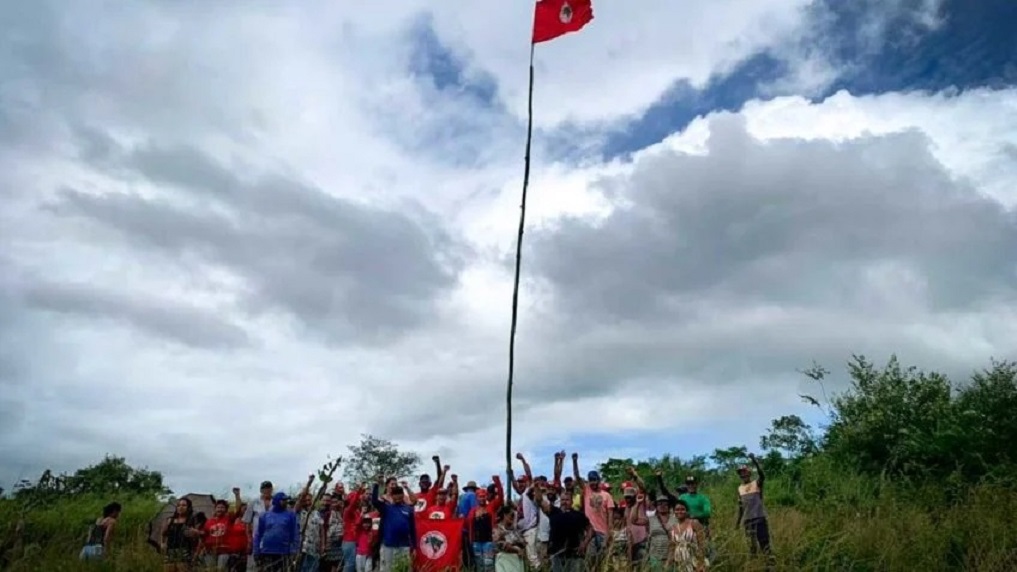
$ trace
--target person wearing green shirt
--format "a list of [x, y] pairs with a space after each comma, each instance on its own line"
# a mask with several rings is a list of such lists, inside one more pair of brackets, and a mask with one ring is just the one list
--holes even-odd
[[710, 500], [706, 495], [698, 492], [698, 482], [695, 476], [688, 476], [685, 480], [685, 484], [688, 492], [680, 495], [679, 499], [685, 502], [688, 506], [689, 516], [698, 521], [707, 529], [712, 512]]

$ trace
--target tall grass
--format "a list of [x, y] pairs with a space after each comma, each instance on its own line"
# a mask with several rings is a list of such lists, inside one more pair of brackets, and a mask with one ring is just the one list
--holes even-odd
[[[989, 483], [958, 489], [931, 483], [921, 486], [877, 480], [838, 471], [831, 465], [820, 462], [803, 468], [799, 474], [768, 477], [766, 497], [774, 546], [775, 569], [791, 571], [937, 571], [968, 570], [990, 572], [1012, 572], [1017, 569], [1017, 490]], [[151, 500], [119, 499], [125, 508], [108, 562], [97, 566], [85, 566], [76, 560], [88, 525], [101, 511], [102, 505], [112, 499], [82, 498], [30, 511], [26, 516], [20, 548], [10, 549], [11, 539], [19, 512], [15, 501], [0, 501], [0, 530], [11, 561], [1, 568], [13, 571], [54, 571], [99, 570], [140, 572], [161, 570], [161, 559], [145, 541], [147, 523], [161, 505]], [[703, 490], [713, 499], [714, 515], [711, 528], [717, 556], [711, 569], [721, 571], [764, 570], [764, 562], [750, 558], [747, 541], [734, 522], [737, 514], [735, 479], [707, 483]]]

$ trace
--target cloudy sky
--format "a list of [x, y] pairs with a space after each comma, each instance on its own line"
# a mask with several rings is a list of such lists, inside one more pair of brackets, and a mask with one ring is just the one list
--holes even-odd
[[[523, 162], [531, 2], [380, 0], [371, 3], [160, 0], [121, 2], [37, 0], [0, 6], [0, 456], [0, 486], [51, 467], [69, 471], [113, 453], [164, 472], [171, 488], [219, 492], [266, 478], [290, 484], [367, 431], [429, 456], [439, 451], [463, 476], [483, 480], [503, 464], [504, 404], [513, 258]], [[731, 445], [755, 445], [771, 418], [790, 412], [814, 417], [797, 395], [808, 388], [796, 370], [816, 361], [838, 371], [854, 352], [882, 361], [895, 352], [908, 362], [962, 376], [994, 358], [1017, 358], [1017, 7], [1006, 0], [801, 0], [598, 0], [590, 27], [537, 48], [534, 155], [518, 342], [515, 443], [548, 470], [552, 449], [580, 450], [586, 466], [610, 456], [685, 455]]]

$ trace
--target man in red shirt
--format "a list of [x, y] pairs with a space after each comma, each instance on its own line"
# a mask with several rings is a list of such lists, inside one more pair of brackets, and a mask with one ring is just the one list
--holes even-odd
[[216, 501], [213, 517], [207, 520], [203, 528], [203, 538], [202, 547], [207, 567], [223, 570], [233, 570], [241, 563], [246, 561], [247, 533], [247, 527], [239, 517], [244, 513], [245, 507], [241, 499], [239, 488], [233, 488], [234, 506], [231, 511], [228, 503], [224, 498]]
[[436, 489], [435, 502], [424, 511], [426, 518], [433, 520], [446, 520], [454, 518], [455, 506], [450, 500], [449, 491], [444, 488], [440, 489]]
[[227, 501], [222, 498], [215, 502], [213, 516], [206, 521], [202, 531], [203, 535], [202, 550], [206, 567], [224, 569], [226, 564], [227, 555], [223, 550], [230, 525], [235, 516], [229, 514], [229, 507]]
[[355, 572], [356, 568], [358, 529], [361, 523], [365, 500], [369, 502], [369, 497], [366, 493], [366, 484], [362, 484], [345, 497], [345, 505], [343, 511], [342, 565], [339, 570], [343, 572]]
[[424, 512], [430, 507], [435, 504], [438, 491], [443, 487], [447, 471], [451, 468], [448, 466], [442, 467], [439, 455], [432, 456], [436, 469], [436, 482], [433, 487], [430, 476], [426, 473], [421, 475], [418, 482], [420, 492], [413, 496], [413, 499], [415, 511], [419, 513]]

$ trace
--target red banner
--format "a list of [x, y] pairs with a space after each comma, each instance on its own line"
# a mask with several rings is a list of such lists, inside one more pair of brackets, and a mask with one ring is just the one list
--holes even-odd
[[417, 544], [414, 563], [416, 572], [458, 572], [461, 567], [463, 519], [436, 520], [418, 517], [416, 520]]

